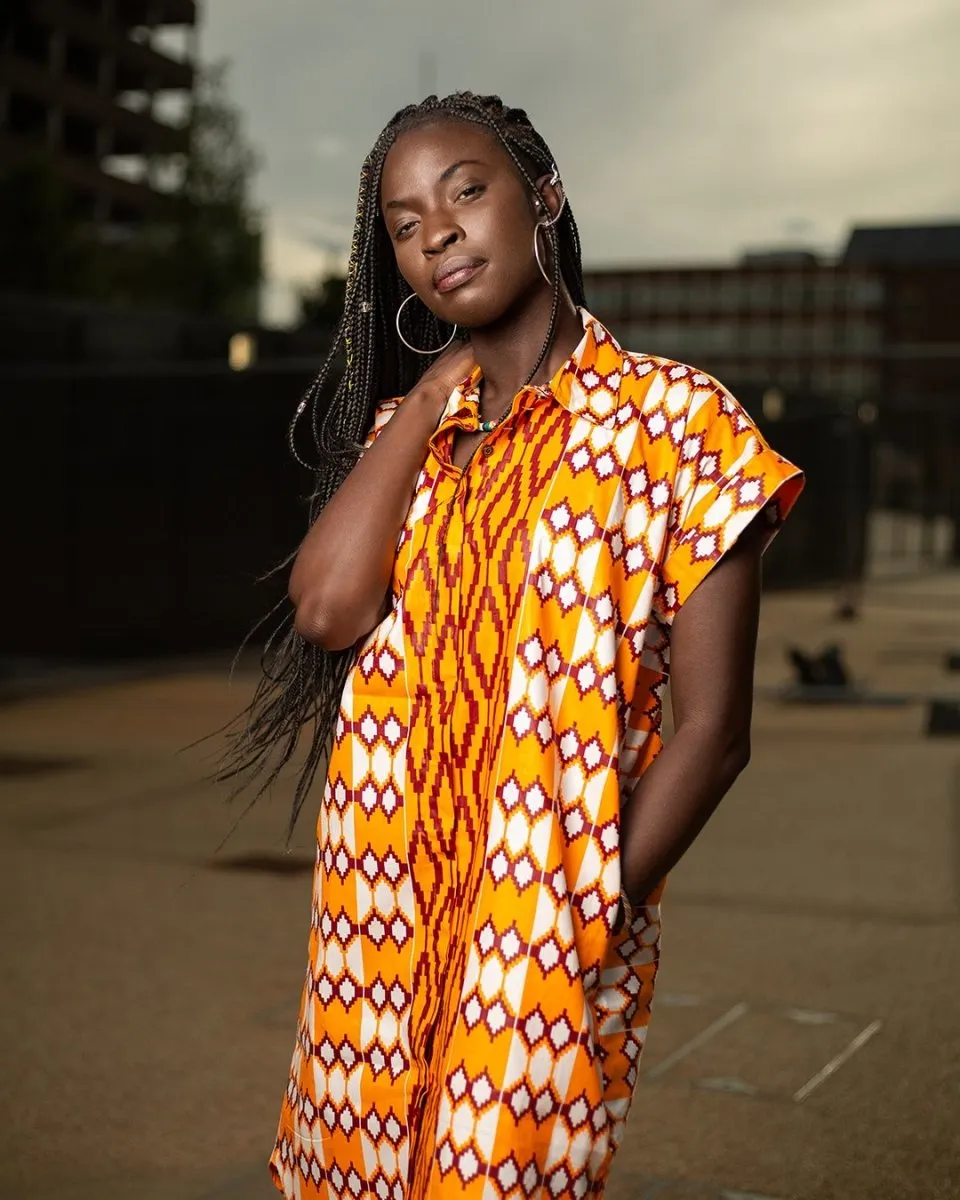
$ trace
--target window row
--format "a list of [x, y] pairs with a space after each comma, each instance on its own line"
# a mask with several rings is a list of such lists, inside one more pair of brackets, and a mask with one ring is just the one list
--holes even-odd
[[679, 280], [645, 276], [587, 279], [588, 306], [601, 318], [625, 312], [662, 311], [730, 311], [744, 309], [768, 310], [827, 309], [837, 308], [878, 309], [885, 299], [882, 281], [875, 277], [813, 276], [754, 277], [731, 274], [717, 277], [694, 276]]
[[735, 393], [738, 387], [748, 384], [754, 386], [776, 386], [788, 393], [793, 392], [856, 398], [875, 395], [879, 389], [879, 374], [875, 368], [856, 363], [818, 364], [811, 367], [798, 362], [765, 363], [761, 361], [739, 362], [735, 360], [725, 364], [719, 372], [720, 380]]
[[718, 322], [688, 323], [650, 321], [614, 323], [611, 331], [626, 348], [679, 357], [686, 353], [754, 351], [760, 353], [820, 352], [868, 353], [880, 349], [882, 337], [879, 325], [861, 321], [804, 323], [800, 322]]

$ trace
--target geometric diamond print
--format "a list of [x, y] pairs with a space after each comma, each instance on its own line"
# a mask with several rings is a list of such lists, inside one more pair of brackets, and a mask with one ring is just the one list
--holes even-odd
[[[584, 311], [584, 340], [548, 386], [522, 388], [509, 412], [462, 471], [451, 461], [456, 436], [479, 425], [479, 371], [454, 391], [430, 441], [398, 542], [386, 616], [357, 649], [342, 695], [318, 816], [309, 954], [294, 1048], [270, 1170], [278, 1190], [299, 1200], [577, 1200], [600, 1196], [632, 1103], [657, 976], [660, 926], [659, 886], [616, 935], [621, 877], [621, 806], [659, 752], [672, 620], [699, 583], [758, 515], [772, 538], [800, 490], [798, 472], [770, 449], [736, 401], [713, 379], [680, 363], [626, 352]], [[401, 405], [393, 399], [379, 409], [367, 442], [369, 452]]]

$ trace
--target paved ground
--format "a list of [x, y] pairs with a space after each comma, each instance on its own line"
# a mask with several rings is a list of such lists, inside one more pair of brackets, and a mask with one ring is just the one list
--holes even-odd
[[[960, 576], [872, 586], [861, 622], [834, 625], [830, 596], [780, 595], [767, 600], [760, 651], [754, 763], [673, 878], [667, 897], [663, 972], [641, 1084], [609, 1200], [757, 1200], [947, 1200], [960, 1194], [960, 739], [923, 737], [924, 707], [798, 708], [777, 703], [769, 691], [786, 677], [782, 650], [790, 638], [809, 648], [836, 636], [858, 674], [889, 691], [960, 693], [960, 678], [943, 672], [943, 651], [960, 645]], [[270, 1200], [265, 1168], [291, 1048], [307, 935], [309, 822], [284, 854], [285, 795], [254, 809], [219, 852], [235, 817], [202, 779], [202, 756], [175, 751], [231, 714], [247, 695], [249, 679], [228, 687], [221, 672], [206, 665], [171, 675], [71, 681], [69, 691], [33, 694], [0, 708], [0, 918], [6, 954], [0, 1036], [0, 1197], [12, 1200]]]

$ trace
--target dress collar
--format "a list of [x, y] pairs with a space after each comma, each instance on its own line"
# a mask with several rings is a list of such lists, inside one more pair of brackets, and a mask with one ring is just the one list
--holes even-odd
[[[605, 429], [614, 429], [618, 409], [622, 367], [622, 349], [603, 325], [583, 307], [578, 310], [584, 329], [584, 336], [570, 357], [555, 374], [549, 383], [534, 389], [542, 395], [550, 395], [571, 413]], [[478, 366], [450, 397], [442, 420], [454, 417], [465, 407], [477, 408], [481, 371]]]

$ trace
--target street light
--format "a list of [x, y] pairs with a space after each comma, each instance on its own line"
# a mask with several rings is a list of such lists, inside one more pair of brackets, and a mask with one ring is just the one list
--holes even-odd
[[763, 416], [767, 421], [775, 422], [782, 419], [785, 409], [785, 396], [779, 388], [771, 387], [764, 391], [761, 403]]
[[248, 369], [255, 362], [257, 345], [254, 335], [242, 331], [231, 336], [228, 346], [228, 363], [231, 370], [240, 371]]

